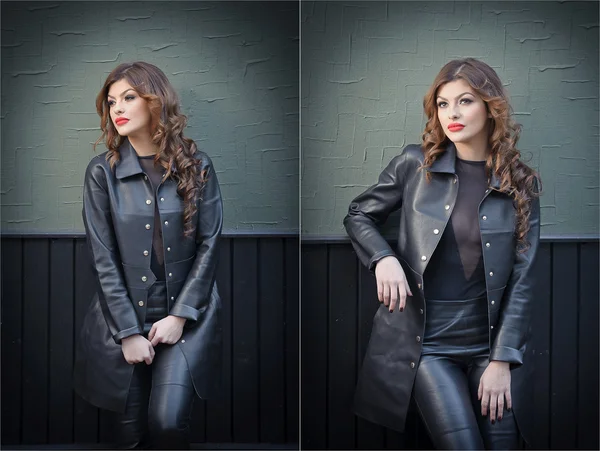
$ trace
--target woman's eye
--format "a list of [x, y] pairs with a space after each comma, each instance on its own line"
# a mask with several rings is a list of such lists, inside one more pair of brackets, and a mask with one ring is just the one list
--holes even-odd
[[461, 99], [461, 102], [464, 102], [468, 104], [473, 102], [472, 101], [471, 99], [465, 98], [466, 99]]
[[444, 107], [442, 106], [446, 105], [446, 102], [439, 102], [438, 105], [439, 108]]
[[135, 98], [133, 95], [129, 95], [124, 98], [127, 100], [131, 100]]

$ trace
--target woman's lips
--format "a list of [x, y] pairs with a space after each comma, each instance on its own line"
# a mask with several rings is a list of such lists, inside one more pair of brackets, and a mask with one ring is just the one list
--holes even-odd
[[448, 130], [452, 132], [454, 132], [462, 130], [465, 127], [462, 125], [450, 125], [449, 127], [448, 125]]
[[126, 119], [118, 119], [115, 121], [116, 125], [121, 125], [126, 123], [130, 120]]

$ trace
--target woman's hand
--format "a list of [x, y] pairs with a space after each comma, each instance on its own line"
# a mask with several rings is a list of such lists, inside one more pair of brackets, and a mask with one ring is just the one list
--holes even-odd
[[378, 300], [389, 307], [389, 311], [393, 312], [397, 304], [401, 313], [404, 309], [406, 304], [406, 295], [412, 296], [405, 274], [398, 260], [393, 256], [387, 256], [378, 261], [375, 270], [377, 284]]
[[155, 353], [154, 349], [150, 342], [146, 338], [139, 334], [137, 334], [124, 338], [121, 342], [123, 354], [127, 363], [132, 364], [144, 362], [148, 365], [152, 363]]
[[178, 316], [170, 315], [154, 323], [148, 335], [148, 337], [153, 347], [160, 343], [169, 344], [175, 344], [181, 337], [186, 319]]
[[491, 361], [484, 372], [480, 380], [478, 391], [478, 399], [481, 400], [481, 412], [483, 416], [487, 416], [488, 406], [490, 410], [490, 419], [493, 425], [496, 419], [501, 420], [504, 412], [506, 398], [506, 407], [509, 411], [512, 407], [512, 402], [510, 389], [511, 381], [511, 376], [509, 362], [495, 361]]

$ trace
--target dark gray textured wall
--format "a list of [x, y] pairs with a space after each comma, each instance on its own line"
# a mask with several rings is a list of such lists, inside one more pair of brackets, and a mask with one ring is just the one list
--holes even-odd
[[155, 64], [165, 72], [180, 95], [183, 111], [189, 117], [187, 135], [212, 157], [220, 180], [225, 209], [224, 231], [298, 231], [298, 183], [299, 57], [298, 2], [2, 2], [2, 170], [1, 174], [2, 230], [6, 232], [78, 232], [84, 230], [81, 219], [82, 183], [85, 167], [94, 154], [91, 145], [100, 134], [95, 98], [109, 72], [121, 62], [143, 60]]
[[343, 234], [342, 221], [351, 199], [376, 181], [381, 170], [406, 144], [419, 142], [425, 121], [422, 109], [423, 96], [441, 67], [452, 59], [469, 56], [482, 59], [497, 71], [509, 92], [517, 121], [523, 125], [519, 147], [525, 160], [541, 173], [545, 193], [542, 199], [542, 235], [598, 235], [599, 202], [598, 29], [598, 2], [394, 2], [303, 2], [301, 15], [302, 63], [302, 171], [302, 231], [305, 236]]

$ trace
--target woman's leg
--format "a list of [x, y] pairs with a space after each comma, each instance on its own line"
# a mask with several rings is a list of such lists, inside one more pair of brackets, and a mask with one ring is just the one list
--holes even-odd
[[160, 344], [156, 347], [156, 352], [152, 367], [153, 372], [150, 399], [148, 410], [150, 433], [153, 449], [189, 449], [189, 426], [195, 393], [190, 373], [186, 361], [178, 344], [170, 345]]
[[469, 391], [469, 386], [466, 372], [457, 361], [450, 358], [433, 355], [423, 355], [421, 359], [416, 375], [413, 392], [413, 396], [418, 410], [427, 428], [432, 441], [436, 449], [477, 450], [483, 449], [484, 445], [473, 408]]
[[488, 356], [474, 358], [469, 369], [469, 384], [473, 406], [486, 449], [491, 450], [510, 450], [519, 449], [519, 432], [513, 410], [509, 411], [505, 408], [502, 414], [502, 420], [497, 420], [492, 426], [489, 415], [485, 416], [481, 416], [481, 401], [478, 400], [477, 393], [480, 379], [488, 364]]
[[147, 416], [148, 406], [148, 402], [151, 384], [151, 368], [145, 363], [139, 363], [135, 365], [127, 401], [125, 413], [115, 413], [115, 434], [116, 444], [119, 449], [136, 449], [145, 448], [147, 444], [148, 422]]

